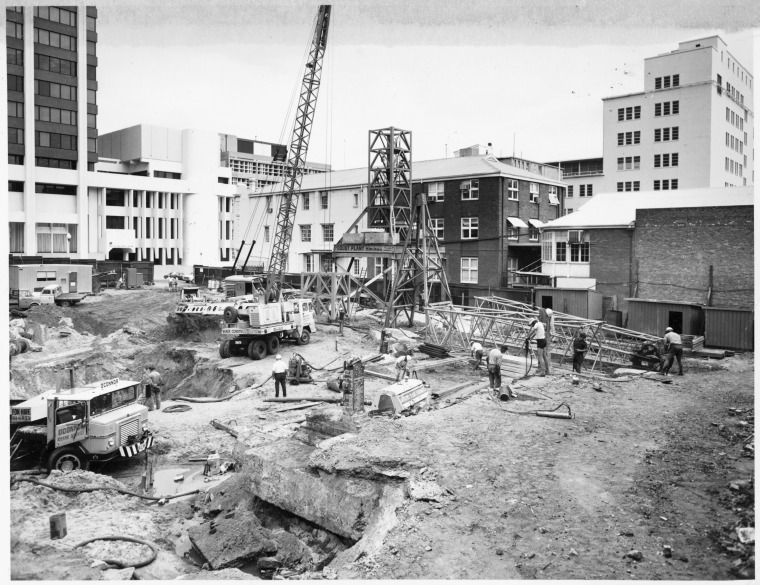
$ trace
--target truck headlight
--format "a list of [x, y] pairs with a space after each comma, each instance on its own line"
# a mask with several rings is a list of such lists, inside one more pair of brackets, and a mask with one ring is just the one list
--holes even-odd
[[113, 447], [115, 444], [115, 442], [113, 438], [110, 438], [108, 441], [108, 445], [109, 447]]

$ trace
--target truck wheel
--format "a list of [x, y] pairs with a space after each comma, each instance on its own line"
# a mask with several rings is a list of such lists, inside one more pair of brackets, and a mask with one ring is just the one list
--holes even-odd
[[61, 307], [70, 307], [72, 303], [69, 301], [61, 301], [60, 304]]
[[278, 352], [280, 345], [280, 341], [277, 335], [270, 335], [266, 340], [267, 351], [270, 355], [274, 355]]
[[222, 358], [227, 358], [231, 357], [230, 350], [230, 341], [228, 340], [226, 341], [221, 341], [219, 345], [219, 353]]
[[82, 453], [75, 449], [70, 447], [62, 447], [53, 451], [48, 459], [47, 467], [48, 471], [57, 470], [65, 472], [81, 469], [86, 471], [89, 467], [89, 461], [84, 457]]
[[260, 339], [255, 339], [249, 344], [248, 349], [248, 353], [249, 357], [253, 360], [259, 360], [263, 359], [266, 355], [267, 349], [266, 345], [264, 341]]
[[309, 343], [310, 341], [310, 333], [309, 331], [304, 329], [301, 334], [297, 339], [296, 341], [297, 345], [305, 345]]
[[225, 322], [229, 324], [235, 324], [238, 320], [238, 313], [237, 309], [233, 306], [227, 306], [224, 310], [223, 317]]

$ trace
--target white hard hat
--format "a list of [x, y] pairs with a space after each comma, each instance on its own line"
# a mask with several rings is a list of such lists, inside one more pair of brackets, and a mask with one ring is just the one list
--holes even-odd
[[669, 332], [673, 331], [673, 328], [671, 327], [667, 327], [665, 331], [666, 333]]
[[276, 355], [276, 360], [281, 360], [282, 358], [280, 354]]
[[553, 313], [552, 309], [547, 308], [546, 310], [546, 314], [548, 315], [552, 315]]

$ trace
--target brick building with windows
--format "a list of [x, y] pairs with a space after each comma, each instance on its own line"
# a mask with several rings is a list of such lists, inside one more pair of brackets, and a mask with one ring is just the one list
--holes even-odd
[[[559, 180], [502, 163], [492, 155], [476, 155], [416, 162], [412, 166], [412, 195], [424, 194], [427, 198], [432, 227], [446, 251], [447, 276], [455, 302], [467, 304], [475, 296], [526, 284], [533, 278], [522, 271], [540, 275], [541, 266], [539, 229], [547, 222], [560, 216], [561, 204], [565, 186]], [[333, 264], [331, 253], [334, 245], [359, 216], [366, 206], [368, 173], [365, 168], [331, 172], [303, 177], [288, 266], [290, 272], [332, 269]], [[248, 204], [254, 224], [274, 229], [281, 191], [274, 188], [250, 195]], [[388, 267], [389, 259], [368, 257], [354, 262], [354, 270], [371, 278]], [[258, 241], [251, 256], [268, 261], [273, 241], [262, 241], [254, 235]], [[355, 227], [355, 231], [363, 232], [368, 230], [365, 216]], [[270, 207], [260, 204], [271, 196], [273, 212], [264, 211]], [[347, 269], [349, 258], [336, 260], [338, 266]]]
[[743, 186], [754, 184], [754, 117], [751, 107], [753, 100], [753, 76], [729, 51], [724, 41], [718, 35], [680, 43], [675, 51], [644, 59], [644, 92], [604, 98], [603, 103], [603, 164], [605, 171], [602, 192], [663, 191], [704, 187]]
[[543, 247], [543, 271], [552, 275], [556, 288], [597, 291], [604, 294], [604, 311], [622, 311], [624, 325], [628, 306], [627, 299], [651, 299], [742, 308], [752, 307], [754, 291], [754, 261], [753, 196], [752, 187], [723, 188], [686, 189], [665, 193], [653, 191], [626, 194], [604, 193], [595, 197], [579, 211], [549, 223], [542, 229]]

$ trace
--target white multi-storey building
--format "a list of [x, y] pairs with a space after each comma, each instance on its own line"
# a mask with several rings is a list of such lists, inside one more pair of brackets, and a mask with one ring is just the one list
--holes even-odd
[[751, 108], [753, 101], [753, 76], [729, 51], [724, 41], [718, 35], [680, 43], [677, 50], [646, 59], [644, 92], [604, 98], [603, 127], [603, 191], [632, 191], [667, 190], [702, 187], [742, 186], [754, 183], [754, 117]]

